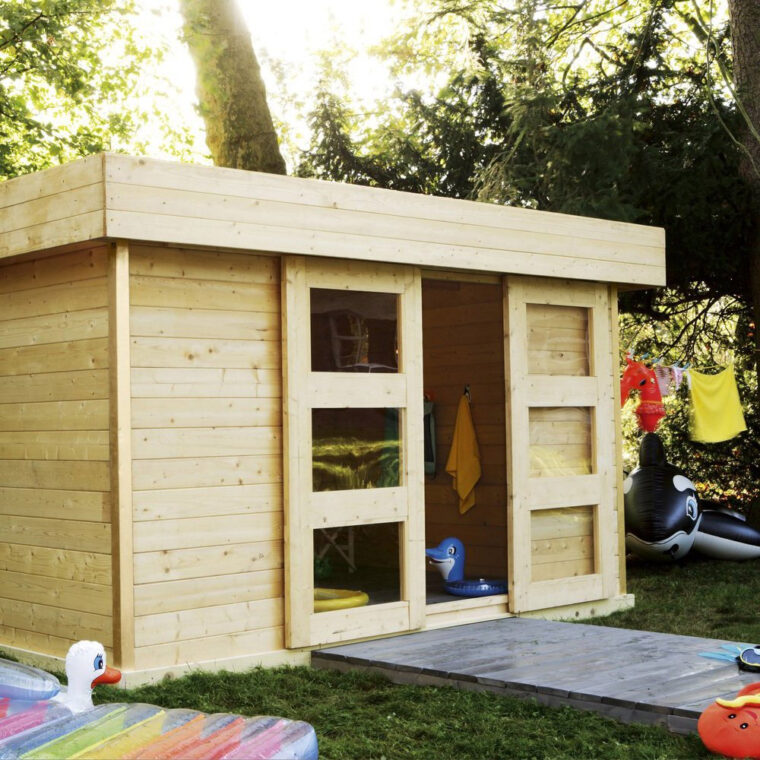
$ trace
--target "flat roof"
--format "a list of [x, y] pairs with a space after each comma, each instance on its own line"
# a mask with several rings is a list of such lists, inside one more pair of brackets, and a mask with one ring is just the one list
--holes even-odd
[[616, 283], [636, 287], [665, 286], [665, 231], [661, 228], [333, 182], [103, 153], [71, 163], [0, 183], [0, 258], [100, 239], [119, 239], [248, 251], [286, 253], [415, 265], [425, 267], [494, 274], [521, 274]]

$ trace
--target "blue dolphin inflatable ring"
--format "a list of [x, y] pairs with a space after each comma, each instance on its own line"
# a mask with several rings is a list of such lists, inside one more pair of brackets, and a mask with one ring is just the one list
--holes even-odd
[[463, 544], [458, 538], [450, 537], [443, 540], [437, 547], [426, 549], [426, 555], [430, 561], [441, 573], [446, 591], [453, 595], [468, 597], [486, 596], [507, 593], [507, 580], [479, 579], [468, 580], [464, 578], [465, 558], [465, 549]]

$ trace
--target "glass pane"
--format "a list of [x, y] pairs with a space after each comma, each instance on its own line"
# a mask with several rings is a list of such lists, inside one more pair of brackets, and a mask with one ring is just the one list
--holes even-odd
[[589, 367], [589, 347], [588, 332], [589, 322], [588, 309], [584, 307], [574, 307], [539, 304], [527, 304], [528, 350], [528, 374], [576, 376], [588, 376], [590, 372]]
[[314, 491], [327, 491], [371, 488], [394, 487], [400, 485], [400, 470], [399, 411], [392, 408], [328, 408], [312, 410], [312, 470]]
[[573, 508], [538, 510], [531, 513], [531, 544], [532, 558], [531, 581], [550, 580], [595, 573], [594, 540], [594, 506], [584, 506]]
[[381, 524], [318, 529], [313, 532], [314, 550], [314, 568], [315, 612], [400, 601], [399, 536], [399, 523], [386, 523]]
[[592, 413], [590, 408], [580, 407], [535, 407], [529, 409], [530, 477], [557, 477], [589, 474], [593, 472], [592, 451]]
[[369, 372], [398, 372], [398, 296], [393, 294], [348, 290], [312, 288], [311, 292], [311, 371]]

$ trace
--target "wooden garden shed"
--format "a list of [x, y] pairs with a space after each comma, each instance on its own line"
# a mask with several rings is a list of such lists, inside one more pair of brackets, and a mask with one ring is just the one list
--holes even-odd
[[[521, 614], [552, 616], [600, 614], [633, 603], [625, 589], [618, 398], [617, 289], [665, 285], [664, 234], [662, 229], [341, 184], [105, 154], [0, 183], [0, 646], [25, 656], [61, 657], [76, 638], [101, 639], [130, 683], [194, 665], [231, 668], [308, 660], [310, 649], [324, 644]], [[482, 469], [473, 507], [462, 514], [446, 465], [459, 399], [467, 386]], [[508, 578], [508, 593], [468, 598], [446, 595], [423, 550], [453, 534], [467, 545], [467, 576]], [[314, 612], [315, 586], [367, 591], [367, 606]], [[424, 399], [433, 405], [435, 432], [425, 435]]]

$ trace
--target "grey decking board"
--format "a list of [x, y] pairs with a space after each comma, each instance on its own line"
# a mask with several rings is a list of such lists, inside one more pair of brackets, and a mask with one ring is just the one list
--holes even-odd
[[[650, 687], [662, 688], [693, 673], [691, 670], [675, 678], [673, 673], [674, 665], [672, 659], [661, 658], [653, 660], [638, 661], [627, 665], [623, 668], [601, 671], [592, 675], [575, 678], [573, 682], [575, 689], [584, 691], [597, 690], [607, 693], [612, 693], [621, 698], [636, 698]], [[558, 679], [560, 683], [568, 679], [568, 674], [562, 674]]]
[[[471, 661], [477, 663], [483, 660], [497, 662], [501, 664], [510, 663], [510, 667], [533, 667], [537, 665], [564, 662], [568, 657], [566, 652], [554, 652], [548, 648], [552, 642], [551, 638], [526, 639], [515, 641], [506, 641], [492, 637], [483, 637], [461, 641], [455, 648], [457, 660], [461, 663], [461, 669], [469, 669]], [[425, 661], [429, 663], [438, 662], [443, 659], [451, 660], [450, 652], [425, 653]], [[569, 640], [578, 641], [588, 635], [580, 629], [571, 636], [555, 637], [558, 643], [568, 644]], [[406, 660], [409, 651], [396, 654], [397, 659]], [[487, 651], [489, 655], [481, 655], [479, 651]], [[417, 652], [421, 650], [418, 645]]]
[[620, 719], [667, 725], [677, 732], [694, 731], [698, 714], [718, 696], [734, 696], [743, 685], [755, 679], [748, 677], [740, 678], [734, 666], [698, 657], [700, 651], [716, 651], [724, 641], [524, 618], [509, 618], [327, 648], [322, 659], [319, 651], [312, 653], [316, 666], [346, 669], [353, 665], [376, 672], [383, 672], [398, 682], [437, 685], [449, 683], [457, 688], [485, 690], [512, 696], [534, 698], [545, 704], [579, 707]]
[[656, 693], [660, 696], [681, 691], [694, 685], [696, 681], [702, 681], [707, 683], [720, 681], [723, 674], [738, 674], [736, 666], [700, 657], [698, 653], [701, 649], [700, 640], [695, 640], [697, 645], [691, 644], [690, 651], [684, 652], [682, 643], [679, 636], [679, 648], [674, 650], [670, 647], [663, 647], [663, 657], [636, 664], [632, 666], [628, 665], [610, 673], [608, 677], [602, 673], [585, 680], [579, 680], [576, 686], [577, 690], [594, 689], [614, 692], [616, 696], [622, 699], [640, 699]]
[[696, 733], [697, 729], [697, 722], [696, 718], [677, 715], [669, 715], [667, 721], [667, 726], [668, 730], [674, 733], [685, 734]]
[[531, 678], [542, 681], [548, 677], [557, 685], [561, 684], [581, 690], [583, 682], [594, 679], [605, 681], [614, 680], [614, 673], [619, 669], [619, 665], [610, 659], [609, 654], [593, 647], [590, 651], [582, 650], [571, 656], [565, 652], [561, 657], [549, 658], [540, 653], [536, 657], [524, 659], [515, 664], [502, 662], [498, 670], [508, 672], [510, 677]]
[[[439, 648], [435, 651], [431, 652], [424, 646], [424, 642], [418, 642], [415, 648], [392, 652], [368, 652], [366, 658], [375, 662], [392, 660], [394, 662], [406, 665], [423, 662], [426, 667], [447, 672], [452, 671], [465, 673], [489, 671], [497, 667], [504, 667], [505, 661], [512, 667], [522, 666], [530, 668], [547, 661], [546, 655], [539, 651], [541, 644], [525, 643], [507, 648], [487, 644], [483, 642], [463, 641], [456, 647]], [[556, 657], [556, 662], [566, 660], [566, 656]], [[349, 656], [358, 657], [355, 652]]]
[[737, 692], [742, 686], [737, 672], [732, 673], [722, 669], [711, 669], [702, 672], [686, 674], [681, 678], [653, 681], [649, 684], [630, 689], [620, 692], [619, 697], [634, 697], [640, 700], [661, 699], [666, 699], [668, 704], [681, 704], [689, 700], [688, 694], [698, 692], [705, 687], [713, 689], [712, 694], [724, 688], [724, 683], [729, 682], [727, 688], [733, 688], [736, 683]]
[[727, 679], [711, 684], [703, 683], [687, 689], [660, 697], [650, 697], [648, 701], [658, 704], [666, 704], [672, 708], [688, 702], [714, 699], [718, 697], [732, 699], [742, 687], [742, 683], [732, 679]]

